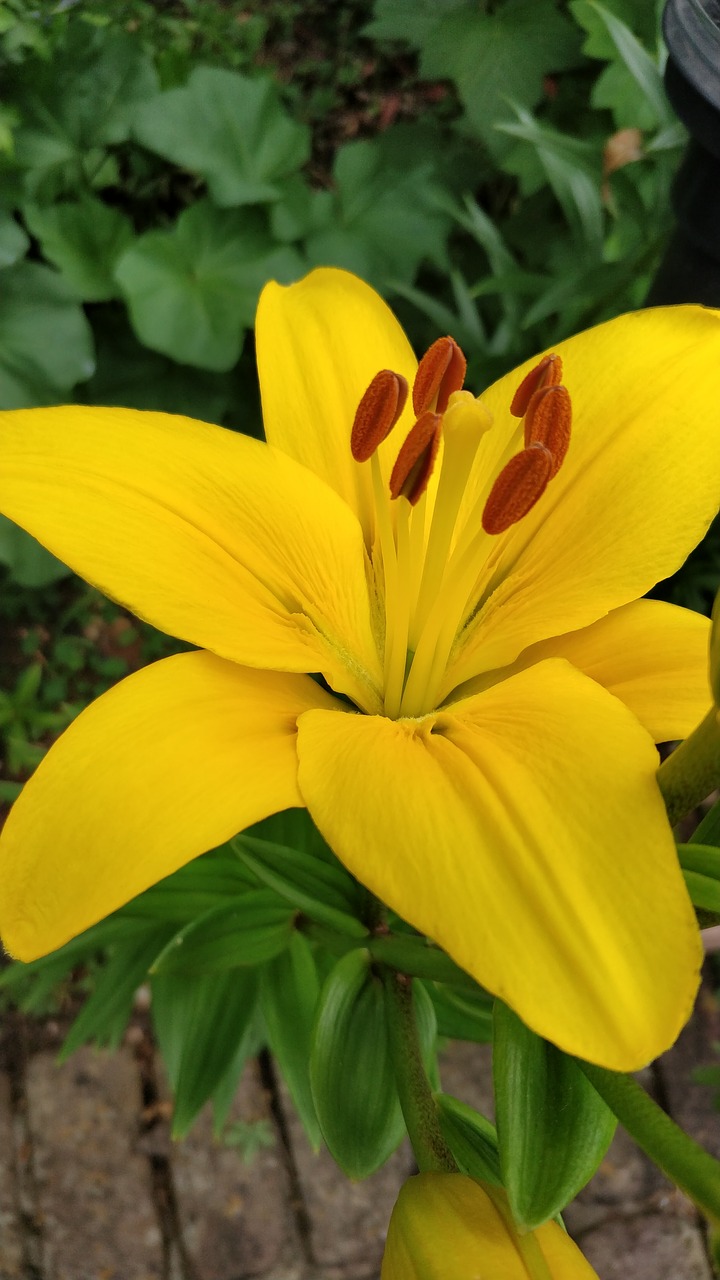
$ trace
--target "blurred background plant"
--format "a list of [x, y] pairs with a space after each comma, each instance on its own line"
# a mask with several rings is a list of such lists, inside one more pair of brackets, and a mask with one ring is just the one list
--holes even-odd
[[[392, 302], [419, 351], [441, 333], [452, 332], [469, 357], [468, 385], [479, 390], [511, 366], [576, 330], [642, 305], [672, 225], [668, 190], [686, 139], [664, 96], [659, 0], [228, 0], [0, 0], [0, 409], [74, 401], [183, 413], [258, 435], [261, 429], [251, 330], [259, 291], [269, 277], [289, 283], [317, 264], [344, 266], [369, 280]], [[176, 1094], [175, 1133], [184, 1133], [209, 1096], [222, 1126], [243, 1061], [265, 1041], [275, 1052], [313, 1142], [320, 1138], [308, 1077], [310, 1029], [322, 982], [343, 950], [358, 945], [359, 891], [303, 818], [295, 812], [262, 827], [263, 850], [223, 849], [197, 861], [46, 961], [7, 970], [4, 988], [28, 1010], [43, 1011], [71, 979], [93, 993], [75, 1023], [65, 1051], [87, 1040], [119, 1044], [137, 986], [153, 968], [153, 1019]], [[0, 736], [5, 746], [0, 801], [10, 801], [51, 740], [87, 702], [127, 671], [172, 650], [175, 644], [106, 601], [13, 525], [0, 522]], [[490, 1001], [457, 978], [428, 977], [426, 1022], [444, 1035], [489, 1039]], [[708, 611], [719, 576], [717, 528], [677, 577], [658, 588], [667, 599]], [[397, 1107], [385, 1097], [381, 1147], [390, 1150], [400, 1130]], [[353, 976], [357, 1016], [373, 1022], [372, 999], [363, 973]], [[470, 1148], [491, 1151], [481, 1176], [492, 1173], [492, 1140], [474, 1129]], [[299, 900], [312, 927], [296, 929]], [[367, 1065], [382, 1080], [382, 1062]]]

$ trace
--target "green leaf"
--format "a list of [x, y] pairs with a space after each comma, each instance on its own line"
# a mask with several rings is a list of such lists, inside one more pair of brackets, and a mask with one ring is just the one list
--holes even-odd
[[178, 361], [219, 372], [232, 368], [240, 354], [245, 330], [252, 326], [260, 289], [271, 278], [287, 284], [303, 272], [301, 260], [290, 247], [274, 247], [261, 214], [252, 211], [217, 210], [209, 201], [201, 201], [182, 212], [171, 231], [150, 231], [138, 239], [116, 262], [115, 276], [126, 299], [134, 329], [142, 343]]
[[256, 966], [278, 955], [289, 943], [294, 925], [294, 911], [269, 890], [251, 890], [230, 902], [214, 907], [176, 933], [157, 957], [153, 965], [153, 973], [175, 973], [214, 974], [244, 966]]
[[543, 95], [543, 80], [546, 75], [576, 66], [580, 62], [579, 33], [551, 0], [509, 0], [492, 15], [481, 12], [477, 5], [472, 12], [451, 12], [433, 27], [423, 48], [420, 74], [427, 79], [453, 79], [456, 84], [471, 127], [495, 153], [507, 150], [495, 131], [498, 121], [509, 117], [508, 100], [513, 100], [526, 107], [534, 107]]
[[399, 40], [420, 48], [428, 42], [434, 29], [443, 15], [457, 10], [466, 11], [471, 10], [472, 0], [375, 0], [374, 17], [363, 29], [362, 35], [375, 40]]
[[118, 289], [112, 273], [116, 259], [132, 240], [134, 233], [130, 220], [117, 210], [90, 196], [74, 202], [62, 202], [46, 207], [32, 205], [25, 207], [24, 216], [31, 233], [39, 240], [44, 256], [60, 270], [70, 287], [85, 301], [103, 301], [117, 297]]
[[114, 944], [104, 965], [98, 970], [94, 980], [92, 993], [73, 1024], [62, 1049], [61, 1060], [66, 1059], [76, 1048], [90, 1040], [116, 1049], [121, 1042], [131, 1014], [135, 992], [145, 980], [153, 961], [168, 939], [168, 927], [154, 927]]
[[699, 843], [716, 847], [720, 847], [720, 801], [717, 801], [700, 822], [691, 839], [691, 843]]
[[358, 949], [350, 952], [335, 965], [323, 988], [314, 1032], [310, 1068], [313, 1098], [323, 1136], [332, 1155], [349, 1178], [358, 1179], [368, 1176], [384, 1163], [402, 1139], [405, 1128], [396, 1088], [387, 1034], [382, 983], [373, 975], [368, 951]]
[[611, 1142], [617, 1121], [590, 1085], [575, 1061], [533, 1033], [501, 1001], [496, 1001], [494, 1019], [493, 1070], [496, 1107], [496, 1118], [502, 1176], [515, 1220], [521, 1228], [534, 1229], [559, 1212], [592, 1177]]
[[706, 910], [720, 913], [720, 847], [701, 844], [694, 842], [677, 845], [678, 854], [686, 885], [693, 905]]
[[[86, 404], [111, 405], [185, 415], [207, 422], [222, 424], [231, 401], [232, 385], [228, 374], [216, 374], [181, 365], [143, 346], [133, 334], [125, 308], [101, 308], [93, 318], [93, 329], [97, 351], [97, 365], [95, 375], [78, 389], [77, 398]], [[247, 413], [242, 430], [248, 430], [252, 424]]]
[[604, 71], [593, 92], [594, 105], [609, 107], [615, 111], [618, 127], [629, 125], [645, 128], [670, 125], [674, 117], [664, 91], [660, 64], [648, 53], [630, 26], [599, 0], [576, 0], [570, 7], [574, 17], [589, 33], [590, 37], [585, 44], [585, 52], [593, 56], [613, 59], [613, 64]]
[[48, 551], [30, 535], [0, 513], [0, 562], [6, 565], [12, 579], [22, 587], [33, 588], [41, 588], [70, 575], [70, 569]]
[[451, 989], [444, 985], [432, 984], [429, 989], [436, 1013], [438, 1034], [449, 1039], [460, 1039], [484, 1044], [492, 1039], [493, 1015], [493, 998], [479, 989], [477, 993], [470, 990]]
[[56, 49], [50, 62], [31, 58], [5, 76], [4, 95], [17, 106], [21, 121], [15, 133], [15, 162], [25, 173], [25, 187], [28, 197], [49, 202], [64, 192], [76, 195], [78, 188], [101, 185], [115, 175], [107, 165], [106, 146], [127, 141], [134, 105], [157, 92], [157, 78], [152, 62], [136, 40], [119, 30], [95, 30], [78, 21], [69, 23], [64, 41]]
[[351, 937], [362, 938], [368, 934], [366, 926], [351, 913], [357, 906], [356, 886], [351, 877], [341, 869], [291, 848], [247, 835], [239, 835], [231, 843], [239, 856], [257, 877], [311, 919], [316, 920]]
[[501, 132], [521, 139], [530, 145], [571, 227], [590, 246], [600, 246], [604, 228], [600, 166], [597, 150], [588, 142], [580, 140], [544, 125], [518, 104], [514, 104], [517, 121], [499, 123], [497, 127]]
[[177, 923], [190, 922], [214, 908], [228, 904], [228, 899], [236, 899], [254, 883], [237, 859], [229, 855], [209, 854], [196, 859], [182, 867], [126, 904], [118, 914], [124, 917], [164, 920]]
[[175, 1138], [184, 1137], [202, 1107], [217, 1089], [223, 1090], [229, 1072], [239, 1072], [238, 1067], [254, 1048], [254, 1023], [258, 990], [258, 979], [255, 970], [233, 970], [225, 973], [208, 975], [188, 974], [179, 979], [174, 975], [159, 975], [152, 978], [152, 1015], [159, 1043], [175, 1093], [175, 1108], [172, 1131]]
[[302, 935], [295, 933], [287, 949], [264, 968], [261, 979], [261, 1005], [270, 1049], [278, 1062], [311, 1145], [317, 1151], [322, 1141], [310, 1083], [310, 1060], [313, 1028], [320, 991], [316, 965], [310, 945]]
[[290, 120], [282, 108], [274, 81], [268, 76], [247, 77], [233, 71], [209, 67], [195, 67], [185, 87], [172, 89], [141, 105], [134, 115], [133, 134], [144, 146], [184, 168], [205, 178], [215, 203], [223, 207], [272, 202], [280, 196], [280, 180], [301, 168], [310, 155], [310, 139], [307, 127]]
[[482, 1115], [466, 1104], [447, 1094], [437, 1093], [435, 1097], [442, 1132], [461, 1171], [471, 1177], [476, 1178], [497, 1186], [502, 1185], [496, 1127]]
[[[404, 126], [398, 126], [377, 140], [348, 143], [338, 151], [333, 172], [336, 186], [335, 211], [325, 205], [326, 224], [306, 236], [305, 247], [310, 262], [317, 265], [330, 264], [352, 270], [387, 292], [394, 279], [412, 281], [421, 262], [428, 261], [443, 269], [447, 266], [446, 242], [450, 218], [439, 206], [439, 186], [431, 157], [403, 144], [415, 136]], [[317, 192], [314, 197], [321, 202], [329, 193]]]
[[0, 270], [12, 265], [24, 256], [29, 245], [29, 240], [26, 234], [8, 211], [0, 209]]
[[52, 404], [62, 400], [78, 381], [86, 379], [92, 374], [94, 365], [92, 337], [90, 327], [76, 298], [56, 273], [37, 263], [23, 262], [2, 271], [2, 306], [0, 310], [0, 409], [10, 409]]

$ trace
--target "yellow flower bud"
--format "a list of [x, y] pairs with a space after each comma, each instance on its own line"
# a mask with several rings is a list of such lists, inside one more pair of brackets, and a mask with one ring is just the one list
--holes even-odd
[[553, 1221], [531, 1233], [520, 1234], [514, 1226], [504, 1193], [458, 1173], [423, 1173], [409, 1179], [402, 1188], [391, 1217], [380, 1280], [500, 1280], [597, 1280], [596, 1274], [561, 1227]]

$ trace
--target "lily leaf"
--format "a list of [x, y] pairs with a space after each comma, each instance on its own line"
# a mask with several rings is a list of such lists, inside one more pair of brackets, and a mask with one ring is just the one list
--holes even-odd
[[575, 1061], [528, 1029], [502, 1002], [496, 1000], [494, 1019], [493, 1070], [496, 1106], [496, 1118], [502, 1176], [516, 1223], [527, 1230], [536, 1228], [562, 1210], [594, 1174], [611, 1141], [616, 1127], [616, 1118], [592, 1087]]

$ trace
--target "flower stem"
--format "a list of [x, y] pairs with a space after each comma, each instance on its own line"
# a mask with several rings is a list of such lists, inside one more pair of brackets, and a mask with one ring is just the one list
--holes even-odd
[[669, 821], [673, 826], [720, 785], [720, 725], [718, 721], [718, 711], [714, 706], [699, 725], [661, 765], [657, 774], [657, 780], [667, 809]]
[[437, 1111], [423, 1063], [413, 1002], [412, 983], [406, 976], [384, 968], [383, 979], [385, 989], [388, 1032], [399, 1098], [418, 1168], [422, 1172], [457, 1172], [457, 1166], [441, 1132]]
[[720, 1163], [680, 1128], [648, 1095], [632, 1077], [577, 1060], [582, 1071], [637, 1144], [696, 1205], [716, 1225], [720, 1223]]

